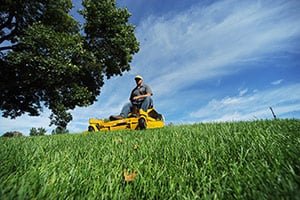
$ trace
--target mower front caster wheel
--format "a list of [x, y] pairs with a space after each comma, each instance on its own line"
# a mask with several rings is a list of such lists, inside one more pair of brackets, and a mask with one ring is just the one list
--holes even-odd
[[91, 126], [88, 127], [88, 132], [95, 132], [94, 128]]

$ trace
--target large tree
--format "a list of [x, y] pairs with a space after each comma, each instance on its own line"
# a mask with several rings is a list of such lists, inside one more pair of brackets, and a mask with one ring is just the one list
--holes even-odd
[[82, 0], [83, 8], [80, 12], [85, 21], [82, 27], [69, 13], [73, 6], [71, 0], [2, 0], [0, 7], [0, 108], [4, 117], [15, 118], [26, 113], [32, 116], [39, 116], [43, 107], [49, 108], [52, 113], [50, 117], [51, 123], [64, 129], [73, 118], [69, 112], [77, 106], [87, 106], [93, 104], [100, 92], [105, 76], [109, 78], [113, 76], [120, 75], [125, 71], [130, 70], [130, 64], [132, 57], [139, 49], [139, 44], [134, 34], [134, 26], [128, 23], [130, 14], [126, 8], [117, 8], [115, 0]]

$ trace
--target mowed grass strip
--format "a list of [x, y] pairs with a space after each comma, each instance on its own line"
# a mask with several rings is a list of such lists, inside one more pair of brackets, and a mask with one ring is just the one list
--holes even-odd
[[[172, 126], [161, 129], [138, 131], [119, 131], [84, 134], [73, 134], [50, 136], [14, 138], [0, 138], [0, 151], [0, 199], [237, 199], [296, 199], [300, 197], [300, 120], [265, 120], [263, 121], [219, 123], [205, 123], [190, 125]], [[129, 175], [136, 171], [135, 176], [129, 181], [124, 179], [124, 169]]]

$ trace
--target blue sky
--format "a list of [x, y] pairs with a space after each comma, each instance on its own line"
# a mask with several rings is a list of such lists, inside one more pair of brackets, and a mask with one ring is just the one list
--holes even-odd
[[[270, 1], [246, 0], [242, 1], [234, 0], [203, 1], [193, 0], [117, 0], [117, 4], [122, 7], [127, 7], [132, 16], [129, 21], [136, 26], [136, 35], [140, 43], [140, 51], [135, 55], [131, 64], [132, 70], [119, 77], [114, 77], [106, 81], [97, 102], [88, 107], [72, 110], [73, 120], [67, 128], [72, 132], [81, 132], [87, 129], [89, 118], [106, 118], [113, 114], [119, 114], [123, 104], [128, 101], [130, 91], [136, 85], [133, 79], [136, 74], [143, 75], [145, 83], [151, 86], [154, 94], [153, 98], [156, 109], [165, 116], [166, 123], [183, 124], [199, 122], [232, 121], [264, 119], [272, 119], [271, 106], [278, 118], [300, 118], [300, 0], [274, 0]], [[49, 134], [54, 127], [48, 127], [50, 111], [46, 110], [40, 117], [33, 117], [23, 116], [13, 120], [0, 118], [0, 133], [17, 129], [27, 135], [31, 127], [45, 127]]]

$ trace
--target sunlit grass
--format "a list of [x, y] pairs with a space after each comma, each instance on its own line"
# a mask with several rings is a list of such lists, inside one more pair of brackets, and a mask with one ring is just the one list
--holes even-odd
[[[300, 194], [300, 122], [296, 120], [276, 120], [274, 121], [264, 121], [196, 124], [192, 125], [172, 126], [161, 129], [138, 131], [121, 131], [85, 134], [73, 134], [52, 136], [13, 138], [0, 138], [0, 151], [0, 199], [136, 199], [270, 199], [296, 199]], [[130, 176], [136, 170], [136, 175], [129, 181], [124, 179], [124, 168]]]

